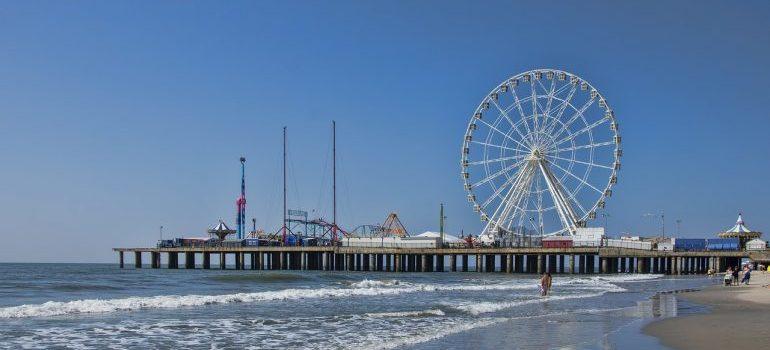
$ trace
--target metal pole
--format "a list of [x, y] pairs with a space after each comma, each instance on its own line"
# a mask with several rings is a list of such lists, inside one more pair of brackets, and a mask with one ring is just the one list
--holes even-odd
[[661, 227], [662, 237], [665, 237], [665, 216], [663, 211], [661, 211]]
[[286, 244], [286, 202], [287, 198], [286, 185], [286, 128], [284, 125], [283, 132], [283, 210], [282, 233], [282, 244]]
[[445, 220], [444, 211], [444, 206], [442, 202], [440, 205], [440, 233], [441, 243], [443, 247], [444, 241], [444, 218]]

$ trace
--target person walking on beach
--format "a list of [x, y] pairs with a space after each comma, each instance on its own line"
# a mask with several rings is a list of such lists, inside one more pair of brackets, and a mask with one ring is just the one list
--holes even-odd
[[739, 270], [738, 266], [735, 266], [733, 269], [732, 273], [733, 279], [732, 284], [736, 286], [738, 285], [739, 281]]
[[751, 273], [751, 269], [747, 266], [745, 269], [742, 281], [741, 282], [742, 284], [749, 285], [749, 282]]
[[542, 277], [540, 283], [540, 288], [541, 296], [547, 296], [550, 290], [552, 283], [552, 278], [549, 272], [546, 272]]

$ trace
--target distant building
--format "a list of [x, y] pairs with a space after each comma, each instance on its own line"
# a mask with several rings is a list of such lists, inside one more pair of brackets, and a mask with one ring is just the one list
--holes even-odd
[[758, 239], [762, 233], [760, 232], [750, 230], [745, 224], [742, 218], [742, 214], [739, 213], [735, 226], [728, 230], [718, 234], [718, 237], [723, 238], [739, 238], [741, 247], [746, 247], [747, 242], [754, 239]]

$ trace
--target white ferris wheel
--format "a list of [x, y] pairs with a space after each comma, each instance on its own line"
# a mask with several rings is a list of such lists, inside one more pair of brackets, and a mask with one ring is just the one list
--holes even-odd
[[602, 94], [589, 83], [576, 75], [555, 69], [537, 69], [516, 75], [502, 82], [487, 94], [471, 116], [464, 139], [461, 154], [461, 174], [470, 202], [485, 224], [482, 234], [498, 236], [505, 234], [520, 235], [535, 232], [539, 235], [574, 235], [579, 228], [586, 227], [588, 220], [596, 219], [597, 210], [604, 208], [606, 199], [612, 195], [612, 187], [616, 183], [622, 152], [618, 125], [613, 111]]

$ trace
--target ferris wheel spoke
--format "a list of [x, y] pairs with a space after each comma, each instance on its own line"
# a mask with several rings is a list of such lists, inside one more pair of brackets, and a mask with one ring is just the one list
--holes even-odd
[[525, 154], [521, 154], [521, 155], [505, 157], [502, 157], [494, 159], [488, 159], [479, 161], [469, 162], [468, 165], [479, 165], [497, 162], [501, 162], [507, 160], [511, 160], [518, 159], [528, 156]]
[[578, 163], [586, 165], [599, 167], [608, 169], [612, 170], [613, 168], [612, 166], [608, 166], [600, 164], [598, 164], [590, 162], [586, 162], [574, 159], [569, 159], [560, 157], [553, 155], [548, 155], [548, 157], [551, 157], [556, 159], [565, 160], [565, 161]]
[[508, 150], [515, 151], [519, 151], [516, 149], [507, 147], [489, 143], [477, 141], [474, 140], [469, 142], [477, 144], [479, 144], [479, 145], [495, 147]]
[[554, 96], [557, 96], [562, 93], [570, 87], [571, 87], [575, 86], [573, 84], [565, 83], [554, 92]]
[[567, 122], [563, 124], [558, 133], [554, 134], [553, 138], [557, 138], [566, 131], [573, 122], [579, 118], [582, 117], [584, 112], [592, 105], [595, 100], [596, 99], [592, 98], [585, 103], [580, 109], [576, 110], [574, 114]]
[[572, 86], [568, 94], [564, 99], [558, 108], [558, 114], [554, 117], [554, 121], [551, 127], [549, 127], [548, 132], [549, 134], [553, 132], [557, 125], [557, 121], [561, 120], [564, 112], [570, 104], [572, 99], [574, 95], [577, 90], [577, 85], [569, 84], [565, 84], [565, 86]]
[[[546, 110], [541, 104], [539, 101], [536, 101], [536, 104], [540, 111], [542, 111], [540, 122], [541, 122], [540, 127], [538, 131], [538, 137], [542, 137], [541, 136], [540, 134], [544, 131], [545, 131], [545, 126], [549, 117], [549, 116], [545, 110]], [[541, 95], [544, 96], [548, 96], [546, 95]]]
[[604, 118], [603, 118], [599, 120], [589, 125], [588, 125], [584, 128], [577, 131], [573, 133], [567, 137], [555, 142], [554, 144], [557, 145], [561, 144], [567, 141], [571, 140], [580, 135], [591, 130], [592, 129], [608, 121], [608, 119]]
[[[539, 131], [538, 115], [537, 110], [537, 94], [534, 79], [530, 79], [531, 85], [531, 96], [532, 110], [533, 124], [533, 128], [535, 132]], [[537, 139], [537, 133], [533, 137], [536, 142]]]
[[[506, 209], [510, 206], [512, 197], [516, 195], [516, 190], [522, 179], [526, 175], [525, 173], [529, 171], [530, 166], [528, 165], [519, 170], [514, 178], [514, 184], [510, 186], [510, 187], [504, 198], [501, 201], [490, 217], [490, 223], [494, 223], [494, 226], [500, 226], [500, 216], [497, 214], [505, 214]], [[503, 208], [503, 212], [499, 211]]]
[[543, 215], [543, 193], [544, 191], [542, 187], [541, 177], [537, 175], [536, 180], [537, 186], [537, 202], [536, 202], [538, 217], [538, 225], [536, 229], [539, 235], [540, 234], [544, 224]]
[[575, 197], [575, 193], [576, 194], [580, 188], [580, 187], [577, 188], [574, 193], [570, 191], [566, 188], [563, 186], [561, 186], [564, 191], [568, 193], [568, 199], [575, 203], [582, 212], [583, 213], [581, 217], [586, 215], [588, 212]]
[[614, 141], [610, 141], [606, 142], [596, 143], [584, 145], [571, 147], [567, 148], [559, 148], [554, 151], [558, 152], [564, 152], [571, 151], [588, 148], [596, 148], [604, 146], [612, 145], [616, 145]]
[[524, 189], [528, 187], [534, 174], [533, 167], [529, 165], [524, 168], [524, 170], [517, 182], [513, 185], [516, 189], [504, 208], [498, 217], [498, 227], [502, 226], [504, 228], [508, 231], [510, 231], [510, 223], [512, 223], [517, 209], [524, 196]]
[[[485, 210], [487, 206], [492, 203], [495, 199], [499, 198], [500, 192], [501, 194], [504, 189], [509, 185], [511, 180], [515, 177], [511, 177], [503, 186], [498, 187], [498, 189], [485, 201], [480, 205], [479, 204], [479, 209], [481, 210]], [[505, 198], [501, 198], [501, 202], [505, 201]]]
[[600, 194], [605, 193], [576, 175], [560, 166], [554, 162], [550, 162], [549, 164], [551, 164], [563, 171], [567, 174], [581, 182], [587, 186], [598, 192]]
[[523, 162], [527, 160], [525, 159], [502, 169], [491, 175], [490, 175], [476, 183], [472, 184], [471, 188], [474, 188], [480, 185], [490, 181], [506, 173], [512, 169], [516, 168]]
[[492, 100], [492, 101], [495, 106], [509, 123], [513, 129], [521, 138], [521, 140], [529, 145], [529, 143], [527, 139], [520, 131], [516, 125], [512, 120], [506, 111], [505, 111], [500, 107], [496, 101]]
[[[483, 210], [490, 204], [494, 201], [495, 198], [499, 198], [500, 193], [514, 181], [518, 178], [519, 173], [521, 170], [518, 172], [513, 176], [512, 176], [496, 189], [488, 199], [480, 205], [480, 209]], [[502, 201], [505, 198], [501, 198]]]
[[[526, 189], [525, 198], [522, 203], [522, 205], [519, 209], [520, 217], [519, 222], [519, 226], [521, 226], [521, 223], [523, 218], [526, 214], [526, 210], [529, 206], [529, 204], [532, 192], [530, 189], [532, 186], [532, 182], [530, 179], [530, 182]], [[514, 215], [516, 215], [516, 212], [514, 212]]]
[[530, 147], [520, 142], [503, 132], [498, 129], [485, 121], [481, 119], [476, 120], [484, 124], [492, 130], [498, 133], [504, 137], [516, 143], [520, 146], [530, 151]]
[[[527, 133], [531, 135], [531, 130], [528, 123], [527, 118], [525, 114], [521, 105], [521, 101], [518, 96], [518, 95], [514, 86], [513, 86], [508, 90], [510, 90], [512, 95], [514, 98], [514, 103], [521, 117], [522, 122], [524, 125], [527, 132]], [[532, 141], [530, 138], [530, 142]]]
[[[544, 114], [550, 118], [550, 113], [554, 97], [556, 80], [555, 79], [551, 79], [551, 80], [550, 90], [548, 90], [546, 107], [545, 109], [545, 113]], [[547, 128], [543, 126], [543, 130], [547, 130]], [[547, 124], [547, 119], [546, 119], [544, 124]]]

